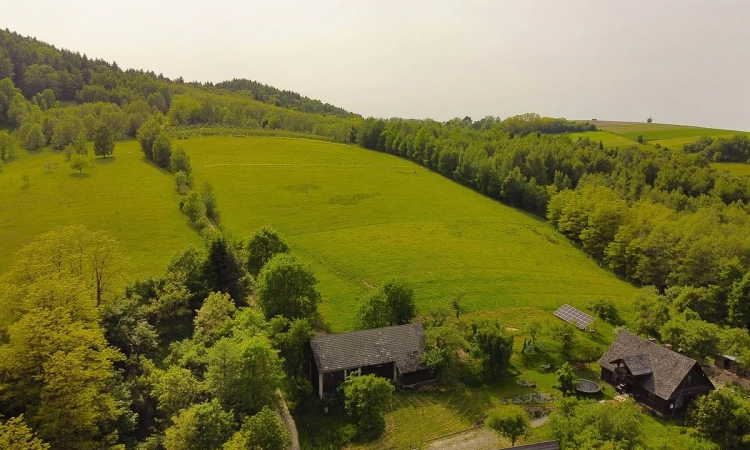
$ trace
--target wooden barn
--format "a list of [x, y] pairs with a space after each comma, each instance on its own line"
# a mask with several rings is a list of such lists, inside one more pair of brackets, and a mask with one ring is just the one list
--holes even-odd
[[632, 395], [637, 402], [662, 415], [684, 412], [692, 401], [715, 388], [700, 366], [695, 360], [625, 331], [621, 331], [615, 340], [598, 362], [602, 369], [601, 376], [602, 380], [613, 386], [619, 391]]
[[373, 374], [388, 379], [401, 386], [413, 386], [433, 379], [427, 368], [422, 362], [425, 344], [423, 328], [421, 324], [408, 324], [340, 334], [328, 335], [315, 337], [310, 341], [314, 362], [310, 367], [311, 383], [317, 388], [320, 398], [336, 393], [338, 386], [345, 381], [346, 377], [354, 373], [361, 375]]

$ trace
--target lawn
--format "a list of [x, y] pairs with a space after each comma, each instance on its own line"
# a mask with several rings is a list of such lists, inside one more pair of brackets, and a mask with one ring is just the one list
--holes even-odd
[[718, 163], [711, 163], [711, 166], [719, 172], [726, 171], [733, 175], [745, 177], [750, 175], [750, 164], [744, 163], [722, 162]]
[[[171, 177], [143, 161], [137, 141], [117, 142], [114, 156], [106, 159], [97, 158], [92, 167], [79, 174], [70, 168], [62, 153], [47, 149], [36, 152], [21, 152], [13, 161], [6, 163], [0, 174], [0, 273], [7, 269], [12, 260], [12, 254], [38, 235], [58, 226], [82, 224], [90, 228], [103, 230], [120, 241], [122, 250], [129, 258], [131, 276], [153, 275], [164, 269], [171, 255], [176, 251], [190, 244], [200, 244], [200, 238], [189, 226], [185, 217], [180, 212]], [[56, 163], [57, 167], [47, 171], [46, 162]], [[29, 178], [28, 186], [21, 178], [25, 173]]]
[[415, 164], [393, 156], [350, 146], [303, 140], [272, 138], [199, 138], [176, 141], [191, 157], [196, 186], [208, 179], [214, 187], [223, 226], [235, 237], [246, 238], [264, 224], [279, 231], [298, 255], [314, 266], [323, 300], [321, 311], [334, 331], [351, 330], [358, 300], [392, 276], [407, 279], [414, 288], [419, 309], [425, 312], [431, 305], [448, 306], [453, 295], [463, 295], [462, 305], [470, 312], [529, 306], [548, 312], [566, 302], [583, 308], [590, 300], [605, 296], [620, 304], [626, 313], [637, 290], [601, 268], [539, 218], [501, 204]]

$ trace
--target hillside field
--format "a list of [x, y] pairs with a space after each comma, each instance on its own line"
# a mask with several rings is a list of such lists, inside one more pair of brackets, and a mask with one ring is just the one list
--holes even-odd
[[[719, 137], [730, 137], [737, 134], [742, 134], [747, 132], [728, 130], [676, 125], [651, 123], [601, 122], [596, 125], [602, 131], [576, 134], [583, 136], [588, 136], [593, 140], [600, 140], [600, 137], [590, 137], [590, 135], [597, 135], [602, 132], [614, 134], [630, 141], [632, 145], [637, 145], [637, 138], [640, 134], [646, 143], [653, 145], [659, 144], [664, 147], [675, 150], [681, 150], [685, 144], [693, 143], [702, 136]], [[627, 145], [618, 143], [611, 145]], [[609, 145], [604, 141], [605, 146]]]
[[[114, 157], [94, 159], [93, 167], [84, 170], [82, 174], [70, 168], [62, 153], [46, 149], [36, 152], [22, 152], [12, 161], [6, 164], [0, 172], [0, 262], [0, 274], [8, 268], [14, 252], [39, 235], [58, 225], [82, 224], [91, 229], [100, 229], [120, 241], [122, 251], [129, 257], [129, 276], [154, 275], [163, 270], [174, 252], [190, 244], [200, 244], [200, 237], [190, 227], [185, 216], [180, 212], [171, 177], [143, 160], [139, 145], [135, 140], [116, 143]], [[46, 162], [56, 163], [57, 167], [47, 171]], [[28, 173], [28, 186], [21, 178]]]
[[603, 296], [619, 303], [626, 313], [637, 290], [598, 266], [541, 219], [500, 204], [401, 158], [350, 146], [311, 141], [274, 138], [198, 138], [174, 142], [185, 149], [191, 158], [196, 186], [208, 179], [214, 187], [223, 226], [236, 238], [247, 238], [262, 225], [272, 226], [289, 242], [292, 250], [314, 266], [323, 297], [322, 312], [334, 331], [351, 330], [358, 300], [390, 277], [405, 278], [415, 288], [418, 305], [425, 312], [430, 305], [448, 307], [454, 295], [463, 295], [462, 305], [470, 312], [514, 307], [533, 306], [549, 311], [566, 302], [584, 308], [589, 301]]

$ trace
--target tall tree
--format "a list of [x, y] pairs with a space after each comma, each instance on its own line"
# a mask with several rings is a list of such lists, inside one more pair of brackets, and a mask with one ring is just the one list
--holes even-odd
[[238, 261], [233, 248], [223, 235], [218, 234], [209, 239], [208, 245], [208, 253], [202, 269], [203, 278], [209, 291], [222, 292], [230, 295], [237, 304], [241, 304], [245, 302], [245, 291], [241, 281], [243, 274], [242, 268]]
[[171, 142], [165, 134], [161, 133], [154, 140], [152, 148], [153, 161], [160, 167], [168, 170], [170, 166], [172, 151], [171, 146]]
[[166, 430], [164, 444], [165, 450], [220, 450], [224, 443], [229, 440], [232, 435], [234, 426], [234, 418], [232, 412], [225, 412], [217, 400], [192, 406], [180, 412], [173, 420], [174, 424]]
[[521, 406], [510, 405], [494, 409], [490, 412], [486, 421], [486, 425], [494, 431], [511, 440], [513, 448], [517, 439], [527, 433], [530, 428], [530, 421], [528, 416]]
[[280, 385], [283, 375], [278, 352], [272, 348], [270, 341], [263, 334], [251, 337], [241, 336], [233, 338], [223, 338], [210, 348], [208, 354], [208, 366], [206, 374], [206, 384], [208, 389], [226, 408], [249, 414], [257, 412], [274, 401], [275, 391]]
[[386, 379], [372, 375], [350, 376], [343, 385], [344, 403], [346, 413], [355, 420], [359, 435], [363, 438], [369, 440], [379, 437], [385, 431], [385, 422], [384, 417], [385, 413], [390, 406], [392, 395], [394, 388]]
[[264, 265], [273, 258], [276, 254], [289, 252], [289, 248], [287, 244], [277, 232], [267, 227], [263, 227], [254, 234], [247, 243], [247, 258], [245, 264], [249, 274], [257, 277]]
[[23, 415], [9, 419], [4, 422], [0, 421], [0, 448], [7, 450], [49, 450], [50, 446], [34, 436], [33, 432], [24, 422]]
[[103, 122], [97, 126], [94, 136], [94, 151], [95, 155], [104, 157], [105, 158], [109, 155], [113, 154], [115, 146], [114, 134], [110, 126]]
[[277, 415], [269, 407], [264, 407], [261, 411], [246, 420], [241, 428], [224, 447], [223, 450], [253, 450], [257, 449], [270, 450], [286, 450], [291, 445], [291, 439], [289, 434], [280, 421]]
[[36, 308], [24, 314], [22, 318], [8, 328], [8, 343], [0, 347], [0, 376], [3, 380], [0, 395], [7, 406], [24, 409], [30, 422], [34, 425], [40, 437], [57, 449], [78, 448], [94, 448], [97, 442], [112, 438], [113, 424], [123, 413], [112, 394], [111, 388], [115, 380], [113, 363], [121, 359], [120, 353], [108, 346], [102, 330], [94, 323], [75, 320], [69, 309], [62, 307], [57, 307], [51, 310]]
[[153, 118], [149, 118], [138, 130], [136, 136], [145, 155], [148, 160], [153, 160], [153, 146], [156, 139], [162, 132], [161, 125]]
[[317, 307], [322, 297], [316, 288], [318, 281], [315, 277], [311, 267], [302, 264], [295, 256], [286, 254], [278, 254], [265, 265], [259, 274], [256, 285], [256, 293], [258, 302], [267, 318], [271, 318], [277, 315], [281, 315], [291, 320], [299, 318], [309, 318], [317, 314]]

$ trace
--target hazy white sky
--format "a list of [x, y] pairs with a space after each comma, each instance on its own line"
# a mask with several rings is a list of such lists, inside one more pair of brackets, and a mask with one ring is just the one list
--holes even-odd
[[150, 70], [172, 77], [215, 82], [233, 78], [248, 78], [319, 99], [367, 116], [446, 119], [467, 115], [475, 119], [488, 115], [504, 117], [527, 112], [573, 119], [643, 120], [652, 115], [655, 121], [750, 130], [750, 0], [547, 0], [482, 1], [350, 0], [301, 1], [83, 0], [57, 1], [27, 0], [3, 2], [0, 26], [53, 44], [117, 63], [120, 67]]

